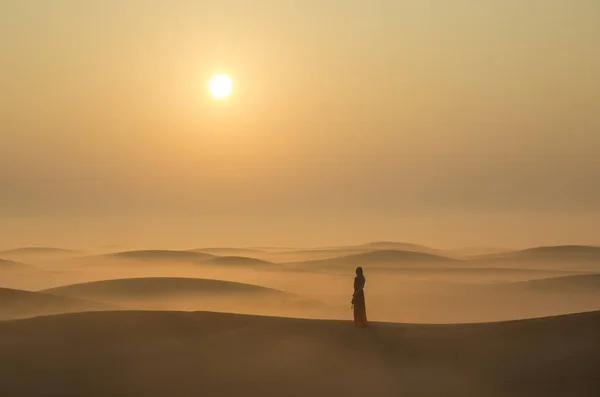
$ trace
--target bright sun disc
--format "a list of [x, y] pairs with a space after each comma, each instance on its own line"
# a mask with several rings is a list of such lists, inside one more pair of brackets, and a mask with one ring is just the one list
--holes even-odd
[[219, 99], [224, 99], [230, 96], [232, 89], [233, 85], [232, 81], [230, 77], [224, 74], [218, 74], [211, 77], [209, 81], [209, 91], [214, 98]]

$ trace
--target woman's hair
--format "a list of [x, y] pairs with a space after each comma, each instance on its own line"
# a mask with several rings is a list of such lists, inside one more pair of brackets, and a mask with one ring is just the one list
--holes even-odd
[[357, 275], [361, 275], [363, 274], [363, 270], [362, 267], [357, 267], [356, 269], [356, 273]]

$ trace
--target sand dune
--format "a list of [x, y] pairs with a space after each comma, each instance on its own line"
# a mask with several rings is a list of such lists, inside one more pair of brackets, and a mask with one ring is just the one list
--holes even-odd
[[194, 252], [202, 252], [222, 256], [241, 256], [275, 262], [290, 262], [314, 260], [327, 259], [359, 253], [369, 252], [374, 249], [347, 247], [325, 248], [276, 248], [262, 247], [261, 249], [245, 248], [219, 248], [191, 250]]
[[600, 275], [588, 274], [492, 284], [457, 284], [448, 283], [435, 286], [409, 284], [399, 285], [395, 294], [382, 294], [375, 288], [366, 298], [373, 317], [390, 321], [403, 321], [429, 323], [453, 323], [508, 320], [538, 317], [587, 311], [600, 310]]
[[438, 254], [442, 251], [420, 245], [398, 242], [372, 242], [366, 244], [342, 246], [303, 248], [297, 248], [275, 249], [263, 248], [262, 254], [255, 253], [248, 256], [280, 262], [292, 262], [331, 259], [339, 257], [384, 250], [390, 250], [418, 252], [433, 254]]
[[192, 252], [205, 253], [213, 255], [222, 256], [234, 256], [255, 257], [259, 257], [267, 253], [266, 252], [258, 249], [238, 248], [217, 247], [215, 248], [205, 248], [195, 249], [191, 250]]
[[473, 258], [479, 260], [512, 260], [535, 261], [561, 262], [566, 264], [571, 261], [591, 261], [600, 262], [600, 247], [590, 246], [550, 246], [546, 247], [537, 247], [518, 251], [514, 251], [480, 256]]
[[25, 264], [20, 262], [17, 262], [9, 260], [0, 259], [0, 271], [7, 270], [20, 270], [28, 268], [31, 268], [31, 266]]
[[22, 248], [13, 249], [0, 252], [0, 256], [8, 257], [23, 256], [43, 256], [47, 257], [52, 256], [66, 256], [78, 254], [80, 252], [72, 250], [59, 248], [43, 247], [24, 247]]
[[582, 275], [573, 275], [538, 279], [519, 282], [509, 283], [495, 285], [495, 288], [500, 290], [513, 291], [518, 289], [527, 290], [538, 293], [558, 293], [569, 294], [570, 298], [574, 294], [597, 293], [600, 298], [600, 274], [584, 274]]
[[329, 249], [312, 249], [288, 251], [283, 252], [269, 253], [263, 257], [277, 262], [289, 262], [308, 261], [330, 259], [351, 255], [369, 252], [372, 250], [366, 249], [342, 248], [333, 248]]
[[393, 276], [404, 282], [409, 281], [418, 281], [447, 282], [461, 284], [481, 284], [502, 283], [524, 281], [547, 278], [586, 274], [581, 272], [574, 271], [539, 269], [515, 268], [483, 267], [451, 267], [443, 265], [441, 266], [421, 266], [395, 267], [393, 270]]
[[546, 257], [555, 258], [559, 255], [596, 260], [600, 259], [600, 247], [590, 246], [570, 246], [567, 245], [563, 246], [558, 246], [538, 247], [516, 252], [517, 256], [526, 257]]
[[95, 302], [56, 296], [49, 294], [4, 288], [0, 288], [0, 320], [3, 320], [36, 316], [72, 312], [79, 312], [93, 310], [107, 310], [114, 309], [116, 306], [103, 304]]
[[224, 256], [210, 259], [205, 262], [208, 264], [212, 264], [222, 266], [232, 266], [255, 267], [272, 267], [276, 265], [271, 262], [263, 260], [252, 258], [236, 256]]
[[529, 397], [594, 397], [600, 394], [600, 378], [597, 373], [600, 363], [600, 312], [513, 322], [447, 326], [374, 323], [369, 329], [356, 330], [348, 321], [318, 321], [210, 313], [152, 312], [105, 312], [63, 315], [0, 323], [0, 395], [26, 397], [49, 396], [191, 396], [204, 395], [213, 397], [242, 395], [249, 397], [311, 396], [318, 397], [345, 396], [400, 396], [434, 397], [444, 396]]
[[428, 247], [421, 245], [401, 242], [383, 241], [373, 242], [355, 246], [351, 247], [357, 249], [380, 250], [390, 250], [407, 251], [427, 253], [435, 253], [439, 252], [438, 250]]
[[157, 265], [192, 264], [201, 262], [215, 257], [215, 255], [204, 253], [189, 251], [167, 250], [137, 250], [133, 251], [128, 251], [98, 255], [84, 257], [71, 260], [72, 264], [99, 265], [103, 266], [110, 265], [122, 266], [134, 264]]
[[138, 251], [129, 251], [105, 255], [105, 257], [145, 261], [193, 261], [210, 259], [214, 257], [214, 255], [189, 251], [161, 250], [140, 250]]
[[42, 292], [74, 297], [107, 299], [119, 296], [156, 296], [176, 294], [198, 293], [207, 294], [234, 294], [238, 293], [249, 294], [284, 294], [284, 292], [254, 285], [217, 280], [207, 279], [155, 277], [148, 278], [138, 278], [105, 280], [71, 285], [48, 289]]
[[118, 279], [92, 282], [72, 285], [49, 289], [41, 292], [57, 295], [104, 302], [135, 309], [180, 310], [206, 310], [261, 314], [281, 314], [285, 312], [292, 316], [304, 316], [312, 314], [312, 316], [327, 315], [328, 307], [324, 303], [274, 289], [253, 285], [219, 280], [165, 277]]
[[31, 265], [21, 262], [9, 260], [0, 259], [0, 273], [4, 277], [11, 275], [23, 274], [24, 275], [31, 275], [34, 273], [39, 273], [44, 271]]
[[313, 261], [298, 262], [293, 264], [297, 267], [315, 268], [368, 266], [372, 269], [377, 266], [425, 264], [458, 264], [460, 261], [446, 257], [432, 254], [410, 251], [386, 250], [379, 250], [330, 259]]

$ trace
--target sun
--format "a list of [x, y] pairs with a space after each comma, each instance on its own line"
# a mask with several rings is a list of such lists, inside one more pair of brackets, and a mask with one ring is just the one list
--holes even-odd
[[224, 99], [228, 98], [231, 94], [233, 87], [233, 83], [230, 77], [225, 74], [216, 74], [211, 77], [208, 84], [209, 91], [212, 96], [216, 99]]

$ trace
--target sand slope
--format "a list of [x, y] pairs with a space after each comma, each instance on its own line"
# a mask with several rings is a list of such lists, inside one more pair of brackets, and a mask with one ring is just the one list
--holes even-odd
[[158, 261], [193, 261], [209, 259], [214, 257], [214, 255], [190, 251], [162, 250], [141, 250], [137, 251], [129, 251], [105, 255], [103, 256], [106, 257], [116, 259], [123, 259], [143, 261], [147, 262]]
[[215, 247], [213, 248], [203, 248], [190, 250], [193, 252], [203, 253], [207, 253], [212, 255], [225, 256], [238, 256], [255, 257], [259, 257], [267, 253], [261, 250], [256, 249], [227, 247]]
[[358, 249], [381, 250], [392, 250], [409, 251], [426, 253], [430, 253], [432, 254], [438, 252], [438, 251], [432, 248], [421, 245], [409, 243], [402, 242], [382, 241], [377, 241], [355, 246], [352, 247]]
[[42, 292], [51, 294], [110, 303], [134, 309], [181, 310], [205, 310], [261, 314], [278, 314], [287, 313], [293, 316], [305, 316], [309, 314], [316, 316], [327, 314], [327, 306], [321, 302], [269, 288], [248, 284], [217, 280], [188, 278], [162, 277], [118, 279], [84, 283], [49, 289]]
[[583, 274], [505, 283], [487, 284], [466, 284], [454, 283], [440, 284], [439, 288], [422, 286], [420, 290], [416, 287], [409, 288], [410, 284], [399, 288], [395, 295], [384, 295], [376, 289], [367, 290], [367, 305], [372, 317], [392, 321], [403, 321], [427, 323], [457, 323], [479, 321], [493, 321], [519, 319], [600, 310], [600, 274]]
[[562, 293], [568, 294], [589, 293], [596, 293], [600, 295], [600, 274], [584, 274], [580, 275], [571, 275], [559, 277], [544, 278], [540, 279], [513, 283], [509, 283], [498, 285], [497, 288], [503, 289], [508, 291], [516, 289], [526, 289], [537, 292]]
[[550, 246], [546, 247], [537, 247], [515, 252], [511, 256], [524, 259], [563, 260], [573, 258], [573, 259], [590, 260], [600, 260], [600, 247], [588, 246]]
[[424, 264], [456, 264], [461, 262], [447, 257], [426, 253], [409, 251], [389, 250], [374, 251], [351, 255], [330, 259], [300, 262], [289, 264], [296, 267], [317, 268], [368, 266], [372, 269], [377, 266], [391, 266], [404, 265], [406, 266]]
[[11, 271], [18, 270], [16, 271], [27, 270], [34, 270], [35, 268], [20, 262], [11, 261], [11, 260], [0, 259], [0, 272], [5, 271]]
[[0, 256], [8, 258], [16, 258], [39, 257], [51, 258], [54, 257], [63, 257], [72, 256], [78, 254], [77, 251], [65, 249], [48, 247], [22, 247], [24, 248], [19, 248], [0, 252]]
[[129, 397], [180, 396], [235, 396], [258, 397], [305, 396], [320, 397], [343, 396], [379, 396], [444, 397], [463, 396], [509, 397], [600, 396], [600, 380], [597, 371], [600, 366], [600, 312], [514, 322], [449, 326], [427, 325], [373, 324], [370, 329], [356, 330], [348, 322], [300, 320], [210, 313], [150, 312], [105, 312], [55, 316], [0, 323], [0, 395], [25, 397], [42, 396], [125, 396]]
[[150, 277], [148, 278], [138, 278], [105, 280], [71, 285], [54, 288], [43, 291], [52, 294], [85, 298], [109, 299], [113, 297], [125, 296], [129, 297], [140, 296], [151, 296], [155, 297], [174, 294], [186, 294], [190, 293], [213, 294], [268, 294], [279, 295], [285, 293], [273, 289], [247, 284], [208, 279], [164, 277]]
[[205, 264], [209, 264], [221, 266], [231, 266], [254, 267], [272, 267], [277, 266], [273, 263], [268, 261], [253, 258], [238, 256], [224, 256], [222, 257], [218, 257], [207, 260]]
[[4, 288], [0, 288], [0, 320], [4, 320], [62, 313], [87, 311], [92, 310], [106, 310], [115, 309], [115, 305], [108, 305], [95, 302], [58, 296], [54, 296], [49, 294]]
[[524, 264], [534, 264], [538, 266], [559, 267], [565, 269], [600, 270], [600, 247], [590, 246], [550, 246], [546, 247], [538, 247], [522, 250], [474, 257], [470, 260], [481, 265], [492, 263], [496, 264], [500, 263], [509, 264], [520, 266]]
[[136, 250], [89, 256], [79, 258], [75, 258], [70, 261], [70, 265], [84, 265], [88, 267], [98, 266], [103, 267], [115, 266], [119, 268], [142, 268], [152, 266], [188, 266], [200, 263], [209, 259], [215, 258], [215, 255], [205, 253], [189, 251], [169, 250]]

